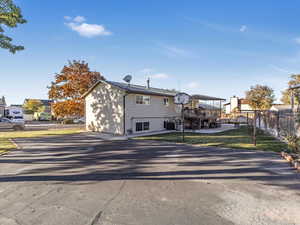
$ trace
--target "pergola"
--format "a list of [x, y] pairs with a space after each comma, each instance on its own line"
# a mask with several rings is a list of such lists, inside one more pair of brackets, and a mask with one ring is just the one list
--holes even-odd
[[191, 96], [191, 99], [190, 108], [196, 108], [199, 106], [201, 109], [201, 106], [209, 110], [220, 110], [220, 114], [221, 116], [222, 108], [222, 102], [226, 101], [226, 99], [222, 98], [215, 97], [203, 95], [195, 94]]

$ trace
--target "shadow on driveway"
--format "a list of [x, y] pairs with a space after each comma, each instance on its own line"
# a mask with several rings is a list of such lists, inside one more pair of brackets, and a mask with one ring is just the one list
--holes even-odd
[[279, 155], [274, 153], [245, 150], [215, 148], [211, 147], [206, 148], [187, 145], [152, 141], [102, 141], [94, 137], [83, 134], [26, 139], [18, 139], [17, 142], [23, 150], [13, 152], [0, 158], [0, 182], [51, 181], [59, 183], [66, 182], [73, 184], [77, 184], [104, 181], [119, 180], [212, 180], [226, 182], [257, 182], [268, 185], [279, 186], [290, 189], [300, 189], [299, 176], [287, 163], [280, 159]]

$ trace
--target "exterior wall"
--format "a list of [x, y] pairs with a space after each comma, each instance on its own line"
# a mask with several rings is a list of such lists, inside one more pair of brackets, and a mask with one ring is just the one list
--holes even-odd
[[225, 107], [225, 112], [226, 114], [230, 114], [231, 112], [231, 104], [227, 104]]
[[236, 107], [237, 109], [239, 105], [238, 104], [238, 97], [231, 97], [230, 100], [230, 109], [231, 113]]
[[27, 121], [33, 121], [34, 117], [34, 115], [32, 114], [23, 114], [24, 120]]
[[[134, 133], [138, 133], [156, 131], [164, 130], [164, 121], [173, 120], [178, 117], [180, 117], [180, 109], [178, 105], [174, 104], [174, 98], [169, 96], [169, 105], [167, 106], [163, 104], [163, 99], [166, 97], [160, 96], [156, 96], [150, 95], [150, 105], [142, 104], [136, 104], [136, 96], [142, 94], [129, 94], [126, 96], [125, 117], [125, 122], [126, 126], [125, 129], [127, 133], [130, 129]], [[148, 122], [149, 120], [150, 126], [149, 130], [145, 131], [140, 131], [136, 132], [135, 126], [136, 122]]]
[[5, 106], [0, 105], [0, 118], [3, 117], [4, 117], [5, 107]]
[[249, 104], [241, 104], [240, 107], [241, 112], [242, 111], [247, 110], [252, 110], [252, 109]]
[[96, 131], [106, 133], [123, 134], [123, 99], [124, 91], [121, 90], [109, 84], [101, 83], [95, 87], [85, 98], [86, 118], [86, 129], [90, 131]]

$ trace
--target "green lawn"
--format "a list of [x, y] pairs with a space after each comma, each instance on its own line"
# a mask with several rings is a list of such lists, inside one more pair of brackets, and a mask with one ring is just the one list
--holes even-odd
[[75, 128], [77, 129], [62, 129], [52, 130], [32, 131], [18, 131], [4, 132], [0, 132], [0, 154], [4, 153], [8, 151], [16, 148], [16, 146], [8, 139], [19, 138], [28, 138], [44, 136], [53, 135], [59, 135], [72, 134], [82, 132], [82, 129], [81, 129]]
[[[287, 149], [287, 145], [271, 136], [266, 134], [260, 133], [257, 137], [257, 146], [252, 145], [252, 139], [250, 135], [247, 127], [241, 127], [241, 128], [213, 134], [207, 134], [185, 133], [185, 143], [190, 144], [201, 146], [215, 146], [232, 148], [247, 149], [255, 149], [259, 150], [280, 152], [281, 151]], [[164, 134], [133, 138], [139, 140], [148, 140], [167, 141], [179, 143], [182, 143], [181, 133], [170, 133], [168, 134]]]

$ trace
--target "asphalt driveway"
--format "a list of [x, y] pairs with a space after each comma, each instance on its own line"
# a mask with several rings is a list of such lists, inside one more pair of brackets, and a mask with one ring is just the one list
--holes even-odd
[[119, 224], [150, 225], [181, 225], [188, 224], [219, 225], [234, 224], [249, 225], [260, 224], [285, 225], [300, 224], [300, 176], [274, 153], [212, 148], [205, 148], [150, 141], [102, 141], [91, 134], [78, 134], [58, 137], [54, 136], [21, 140], [16, 141], [23, 148], [0, 157], [0, 225], [94, 225], [98, 224], [113, 225]]

